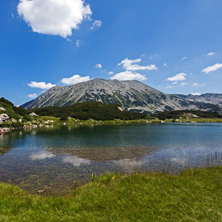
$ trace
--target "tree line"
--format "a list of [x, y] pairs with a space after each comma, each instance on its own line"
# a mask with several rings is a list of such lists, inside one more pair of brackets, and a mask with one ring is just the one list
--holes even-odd
[[83, 103], [77, 103], [73, 105], [64, 107], [53, 107], [37, 108], [29, 110], [27, 111], [31, 112], [35, 112], [37, 115], [44, 116], [49, 116], [60, 117], [61, 120], [67, 120], [68, 117], [77, 118], [75, 119], [84, 120], [92, 119], [97, 120], [112, 120], [116, 119], [127, 120], [131, 120], [144, 119], [147, 115], [144, 113], [135, 113], [127, 111], [122, 111], [119, 109], [119, 105], [115, 104], [105, 104], [98, 102], [85, 102]]
[[161, 120], [170, 119], [177, 119], [184, 116], [189, 113], [191, 113], [199, 117], [200, 118], [222, 118], [222, 114], [221, 116], [218, 112], [208, 112], [204, 111], [188, 110], [181, 110], [177, 111], [168, 111], [162, 112], [155, 114], [150, 115]]

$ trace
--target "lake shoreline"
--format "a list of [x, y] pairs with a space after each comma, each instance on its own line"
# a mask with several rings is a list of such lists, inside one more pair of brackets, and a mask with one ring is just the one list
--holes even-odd
[[124, 124], [122, 125], [133, 124], [149, 124], [168, 123], [222, 123], [222, 119], [206, 119], [200, 118], [202, 119], [189, 119], [185, 120], [177, 119], [179, 120], [170, 119], [164, 120], [154, 119], [148, 120], [144, 119], [138, 120], [110, 120], [102, 121], [92, 120], [88, 120], [82, 121], [84, 120], [66, 121], [59, 121], [53, 124], [49, 124], [31, 125], [25, 125], [22, 127], [12, 128], [14, 127], [8, 127], [6, 128], [2, 127], [0, 128], [3, 132], [1, 135], [5, 134], [3, 133], [8, 133], [15, 130], [34, 129], [42, 127], [54, 126], [61, 125], [78, 125], [76, 126], [83, 125], [109, 125], [119, 125]]
[[205, 168], [200, 168], [190, 169], [183, 171], [177, 176], [160, 173], [148, 173], [120, 174], [107, 174], [97, 177], [92, 177], [92, 182], [77, 188], [75, 181], [73, 184], [73, 191], [64, 196], [45, 196], [43, 191], [36, 195], [30, 194], [14, 185], [0, 183], [0, 197], [1, 209], [0, 220], [11, 221], [21, 221], [25, 219], [30, 221], [34, 221], [34, 217], [44, 221], [65, 221], [69, 220], [76, 221], [85, 221], [90, 219], [92, 221], [104, 221], [108, 220], [115, 221], [132, 221], [140, 219], [142, 221], [148, 220], [163, 221], [178, 221], [183, 218], [187, 217], [191, 220], [199, 220], [206, 221], [210, 218], [213, 221], [218, 221], [222, 219], [221, 213], [222, 183], [222, 167], [209, 167]]
[[221, 151], [222, 147], [222, 140], [221, 136], [222, 128], [221, 124], [166, 123], [148, 124], [115, 124], [107, 125], [91, 125], [65, 123], [58, 125], [50, 125], [46, 127], [11, 132], [0, 137], [0, 176], [1, 182], [15, 184], [32, 193], [36, 193], [39, 190], [51, 189], [48, 193], [55, 194], [57, 193], [64, 194], [72, 188], [75, 180], [80, 186], [89, 182], [92, 174], [99, 176], [107, 172], [125, 173], [142, 172], [163, 172], [177, 175], [181, 170], [197, 167], [216, 166], [221, 165], [222, 155]]

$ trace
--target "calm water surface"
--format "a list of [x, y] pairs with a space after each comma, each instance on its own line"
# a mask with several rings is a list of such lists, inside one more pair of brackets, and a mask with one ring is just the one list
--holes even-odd
[[40, 189], [47, 189], [51, 193], [63, 193], [73, 188], [74, 181], [77, 181], [79, 185], [88, 182], [93, 174], [98, 175], [107, 172], [120, 172], [127, 173], [137, 171], [165, 171], [171, 173], [177, 173], [183, 169], [190, 167], [199, 167], [213, 165], [222, 165], [222, 124], [145, 124], [143, 125], [96, 126], [62, 126], [36, 129], [29, 131], [17, 131], [4, 135], [0, 137], [0, 181], [19, 185], [19, 186], [32, 192], [36, 192]]

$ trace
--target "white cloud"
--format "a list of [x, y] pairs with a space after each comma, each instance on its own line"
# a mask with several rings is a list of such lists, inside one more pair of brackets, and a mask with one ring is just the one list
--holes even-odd
[[181, 57], [181, 61], [185, 60], [189, 57], [186, 56], [182, 58]]
[[94, 66], [97, 68], [100, 69], [102, 68], [102, 65], [100, 64], [98, 64]]
[[37, 94], [35, 93], [31, 94], [28, 94], [28, 97], [31, 98], [36, 98], [37, 96]]
[[215, 53], [214, 52], [210, 52], [206, 55], [209, 56], [215, 55]]
[[193, 86], [200, 87], [206, 86], [205, 85], [203, 82], [202, 84], [198, 83], [194, 83]]
[[107, 74], [112, 75], [115, 73], [111, 71]]
[[55, 155], [49, 152], [45, 151], [41, 152], [35, 154], [33, 154], [29, 157], [33, 160], [41, 160], [50, 159], [57, 156], [55, 156]]
[[191, 93], [191, 95], [198, 96], [200, 96], [202, 94], [197, 92], [195, 93]]
[[76, 40], [76, 47], [80, 47], [80, 40]]
[[96, 20], [92, 23], [91, 30], [92, 30], [96, 28], [97, 27], [101, 27], [102, 25], [102, 21], [98, 20]]
[[222, 64], [216, 63], [218, 64], [212, 65], [214, 66], [209, 66], [206, 68], [201, 71], [204, 72], [206, 74], [211, 73], [209, 72], [215, 71], [222, 68]]
[[114, 80], [114, 79], [122, 81], [123, 80], [138, 80], [142, 81], [147, 79], [145, 75], [142, 75], [138, 73], [135, 73], [131, 71], [126, 70], [126, 71], [118, 73], [111, 77], [112, 80]]
[[17, 7], [18, 13], [24, 20], [32, 28], [33, 32], [42, 33], [40, 34], [58, 35], [65, 38], [72, 35], [72, 29], [78, 29], [80, 24], [82, 23], [84, 19], [88, 19], [92, 14], [92, 12], [89, 5], [82, 0], [20, 0], [20, 1]]
[[186, 80], [186, 77], [184, 77], [188, 74], [184, 73], [180, 73], [178, 74], [174, 75], [176, 76], [170, 77], [166, 80], [174, 82], [178, 81], [182, 81]]
[[82, 77], [79, 75], [73, 75], [72, 77], [68, 78], [63, 78], [61, 81], [62, 83], [68, 85], [72, 85], [77, 83], [89, 81], [90, 79], [90, 77], [89, 76], [83, 77]]
[[[126, 71], [120, 72], [111, 77], [112, 81], [114, 79], [122, 81], [123, 80], [138, 80], [140, 81], [147, 80], [146, 76], [141, 74], [135, 71], [142, 70], [157, 70], [157, 67], [154, 65], [145, 66], [141, 66], [135, 63], [139, 63], [142, 61], [141, 58], [133, 60], [126, 58], [118, 64], [118, 66], [122, 66], [125, 70]], [[115, 74], [112, 72], [108, 73], [111, 74]]]
[[172, 87], [174, 86], [170, 85], [166, 87], [169, 89], [174, 88]]
[[188, 83], [183, 82], [179, 85], [182, 86], [184, 86]]
[[139, 57], [139, 59], [131, 60], [127, 58], [125, 59], [118, 64], [118, 66], [121, 66], [122, 65], [124, 69], [132, 71], [145, 70], [157, 70], [157, 67], [154, 65], [145, 66], [141, 66], [137, 64], [134, 63], [140, 63], [142, 61]]
[[68, 38], [66, 40], [71, 43], [72, 43], [72, 40]]
[[33, 88], [45, 89], [49, 89], [55, 86], [57, 86], [50, 83], [47, 84], [46, 82], [39, 82], [31, 81], [31, 83], [28, 83], [28, 87], [29, 86]]
[[164, 63], [163, 66], [166, 67], [168, 66], [167, 63]]

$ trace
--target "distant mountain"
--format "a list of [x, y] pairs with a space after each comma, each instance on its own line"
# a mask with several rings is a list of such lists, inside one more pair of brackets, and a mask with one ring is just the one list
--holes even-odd
[[197, 95], [191, 95], [191, 94], [187, 96], [187, 99], [193, 101], [197, 102], [210, 103], [216, 105], [222, 106], [222, 94], [218, 94], [208, 93], [207, 94]]
[[116, 80], [94, 79], [89, 81], [80, 83], [74, 85], [62, 87], [56, 86], [47, 91], [34, 100], [33, 100], [21, 106], [27, 109], [40, 108], [50, 106], [60, 106], [58, 107], [68, 106], [76, 103], [92, 101], [96, 101], [108, 104], [116, 103], [126, 110], [138, 112], [155, 113], [155, 112], [177, 110], [190, 110], [215, 111], [221, 111], [222, 99], [220, 101], [220, 95], [222, 98], [222, 95], [218, 94], [218, 98], [212, 96], [211, 99], [203, 98], [202, 97], [198, 98], [196, 96], [170, 95], [157, 90], [139, 81], [120, 81]]

